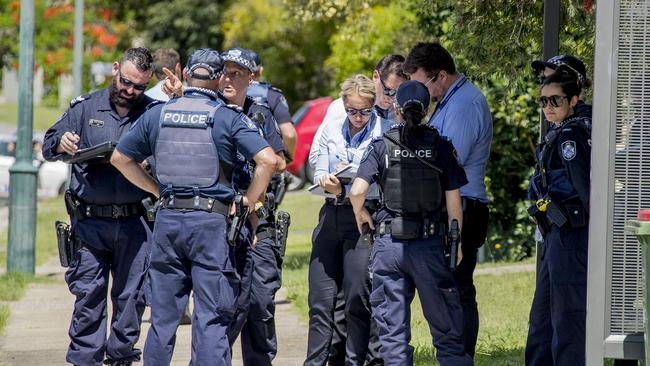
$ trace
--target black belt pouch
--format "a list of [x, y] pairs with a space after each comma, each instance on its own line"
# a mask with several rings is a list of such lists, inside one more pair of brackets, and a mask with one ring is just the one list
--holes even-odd
[[409, 240], [418, 239], [422, 237], [422, 221], [416, 219], [400, 217], [395, 217], [391, 222], [391, 237], [398, 240]]

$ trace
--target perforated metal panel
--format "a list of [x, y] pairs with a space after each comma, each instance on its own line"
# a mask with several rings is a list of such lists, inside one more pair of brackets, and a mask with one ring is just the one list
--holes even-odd
[[641, 1], [619, 0], [617, 77], [616, 92], [616, 125], [615, 132], [616, 150], [614, 160], [613, 192], [614, 196], [611, 251], [610, 304], [610, 335], [626, 335], [643, 332], [642, 271], [640, 248], [635, 236], [624, 231], [625, 221], [635, 219], [639, 208], [650, 208], [650, 1]]

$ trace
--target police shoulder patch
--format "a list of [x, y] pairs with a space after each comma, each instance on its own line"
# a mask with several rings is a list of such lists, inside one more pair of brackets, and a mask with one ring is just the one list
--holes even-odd
[[69, 106], [71, 107], [71, 108], [85, 100], [90, 99], [90, 96], [88, 95], [81, 95], [72, 99]]
[[374, 148], [373, 144], [370, 144], [366, 149], [360, 161], [360, 162], [364, 162], [368, 158], [370, 154], [374, 149]]
[[281, 102], [283, 106], [284, 105], [287, 109], [288, 107], [288, 102], [287, 102], [285, 97], [282, 94], [280, 98], [280, 104]]
[[570, 140], [566, 140], [568, 141], [563, 142], [561, 146], [562, 156], [564, 160], [569, 161], [575, 158], [577, 152], [576, 151], [576, 145], [575, 141]]
[[247, 116], [243, 114], [240, 114], [240, 118], [242, 122], [244, 122], [245, 125], [251, 129], [255, 130], [257, 131], [258, 129], [254, 122]]

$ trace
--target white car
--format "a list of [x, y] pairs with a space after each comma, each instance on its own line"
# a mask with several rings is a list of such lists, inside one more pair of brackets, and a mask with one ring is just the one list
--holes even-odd
[[[34, 166], [38, 168], [38, 182], [37, 191], [38, 197], [54, 197], [64, 193], [70, 174], [68, 164], [61, 162], [48, 162], [43, 160], [40, 153], [40, 141], [38, 138], [34, 140], [35, 150], [38, 150], [33, 161]], [[10, 179], [9, 168], [16, 162], [12, 152], [15, 138], [11, 137], [0, 137], [0, 198], [8, 198], [9, 194], [9, 185]]]

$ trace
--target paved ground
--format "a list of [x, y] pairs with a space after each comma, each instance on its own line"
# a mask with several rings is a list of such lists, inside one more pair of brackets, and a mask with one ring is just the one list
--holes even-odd
[[[65, 354], [68, 343], [67, 331], [74, 299], [70, 294], [63, 280], [63, 270], [58, 264], [58, 258], [52, 258], [48, 263], [38, 268], [37, 273], [53, 278], [56, 282], [51, 284], [32, 284], [21, 301], [10, 303], [11, 316], [4, 335], [0, 340], [0, 366], [16, 366], [65, 365]], [[307, 335], [305, 326], [286, 300], [284, 291], [279, 291], [276, 315], [280, 349], [275, 364], [285, 366], [301, 366], [304, 359]], [[180, 326], [177, 335], [177, 342], [172, 365], [187, 365], [190, 358], [190, 326]], [[242, 365], [238, 343], [234, 348], [233, 365]], [[149, 323], [143, 323], [143, 335], [149, 329]], [[144, 335], [138, 345], [141, 349], [144, 341]]]

